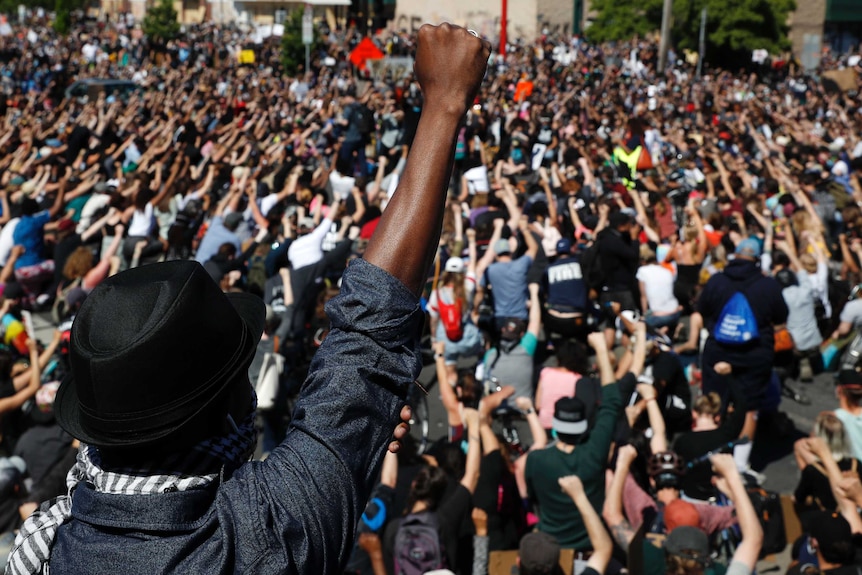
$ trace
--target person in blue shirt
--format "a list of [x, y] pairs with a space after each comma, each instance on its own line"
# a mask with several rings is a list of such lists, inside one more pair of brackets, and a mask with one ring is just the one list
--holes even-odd
[[41, 299], [47, 299], [45, 291], [52, 282], [54, 273], [54, 262], [45, 258], [43, 254], [44, 246], [44, 228], [60, 211], [62, 207], [66, 183], [68, 178], [64, 178], [61, 182], [53, 204], [49, 209], [40, 211], [37, 202], [31, 198], [27, 197], [21, 202], [21, 218], [14, 230], [13, 237], [14, 244], [23, 247], [24, 251], [14, 263], [14, 277], [24, 290], [28, 306], [31, 306]]
[[585, 344], [590, 329], [590, 308], [588, 296], [589, 289], [584, 279], [578, 256], [573, 253], [573, 245], [571, 239], [563, 238], [556, 243], [557, 256], [550, 264], [545, 272], [542, 285], [545, 298], [543, 325], [548, 332], [565, 338], [574, 338]]

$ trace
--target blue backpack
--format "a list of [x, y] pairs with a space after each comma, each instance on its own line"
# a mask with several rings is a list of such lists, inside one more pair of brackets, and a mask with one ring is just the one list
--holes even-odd
[[722, 309], [714, 329], [713, 336], [716, 341], [724, 345], [735, 346], [745, 345], [759, 338], [759, 331], [756, 318], [749, 302], [746, 297], [741, 291], [737, 291], [725, 304]]

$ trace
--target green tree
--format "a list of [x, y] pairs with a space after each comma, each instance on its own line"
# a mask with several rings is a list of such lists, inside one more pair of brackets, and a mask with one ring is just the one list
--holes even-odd
[[54, 9], [55, 11], [55, 18], [53, 23], [53, 27], [56, 32], [61, 35], [64, 36], [68, 34], [71, 24], [71, 13], [72, 7], [68, 0], [56, 0]]
[[661, 20], [662, 6], [662, 0], [595, 0], [590, 8], [598, 14], [585, 32], [592, 42], [601, 42], [628, 40], [636, 35], [643, 36], [659, 29]]
[[[775, 53], [789, 48], [787, 19], [796, 6], [795, 0], [674, 0], [672, 34], [674, 44], [678, 49], [697, 50], [702, 9], [706, 6], [708, 16], [706, 32], [707, 58], [713, 64], [727, 66], [737, 65], [742, 57], [747, 62], [744, 53], [763, 48]], [[596, 0], [593, 6], [598, 16], [586, 32], [592, 41], [627, 40], [636, 34], [643, 35], [661, 29], [662, 0]]]
[[[302, 29], [303, 9], [297, 9], [290, 12], [284, 22], [284, 31], [281, 42], [281, 58], [285, 74], [294, 76], [305, 64], [305, 47], [302, 41]], [[311, 54], [319, 50], [321, 43], [316, 27], [312, 27], [312, 43], [309, 49]]]
[[164, 42], [171, 40], [177, 37], [180, 31], [180, 25], [177, 20], [178, 15], [173, 6], [173, 0], [159, 0], [156, 5], [148, 9], [142, 23], [142, 28], [144, 32], [148, 37]]
[[681, 49], [697, 50], [702, 8], [707, 8], [706, 42], [707, 46], [707, 59], [715, 64], [732, 66], [753, 49], [765, 49], [775, 54], [789, 48], [787, 19], [796, 6], [795, 0], [674, 0], [674, 27], [673, 32], [675, 44]]

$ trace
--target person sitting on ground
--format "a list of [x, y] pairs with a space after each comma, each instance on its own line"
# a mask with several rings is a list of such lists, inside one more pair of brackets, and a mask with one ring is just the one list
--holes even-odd
[[[821, 461], [808, 448], [808, 438], [803, 438], [794, 443], [794, 453], [801, 472], [801, 476], [794, 493], [794, 508], [805, 532], [809, 532], [811, 524], [810, 520], [813, 513], [823, 510], [831, 512], [838, 510], [838, 504], [831, 487], [828, 474]], [[862, 478], [862, 463], [850, 454], [851, 446], [841, 420], [832, 412], [821, 412], [817, 417], [810, 437], [818, 437], [827, 443], [838, 466], [844, 475]]]
[[835, 393], [839, 401], [839, 407], [833, 412], [840, 419], [849, 438], [853, 457], [862, 461], [862, 372], [858, 369], [847, 369], [841, 371], [835, 381], [836, 385]]
[[475, 357], [482, 353], [482, 338], [479, 329], [472, 320], [472, 306], [476, 283], [475, 234], [468, 234], [470, 255], [466, 262], [458, 256], [452, 256], [446, 261], [443, 274], [437, 287], [430, 295], [427, 308], [429, 312], [432, 342], [441, 341], [445, 342], [446, 363], [450, 385], [457, 377], [456, 366], [459, 357]]
[[[745, 484], [737, 470], [732, 456], [728, 454], [720, 454], [710, 457], [717, 477], [716, 482], [719, 487], [735, 504], [742, 538], [735, 550], [726, 572], [720, 565], [713, 565], [711, 548], [707, 531], [701, 523], [698, 513], [693, 511], [694, 505], [678, 499], [666, 508], [667, 536], [643, 540], [643, 545], [637, 547], [643, 549], [641, 568], [631, 572], [662, 575], [709, 575], [723, 573], [727, 575], [751, 575], [756, 565], [763, 540], [763, 532], [757, 515], [747, 493]], [[630, 569], [634, 558], [630, 555]]]
[[562, 490], [571, 497], [584, 521], [593, 551], [580, 575], [602, 575], [611, 559], [613, 548], [612, 542], [598, 514], [591, 504], [584, 491], [583, 485], [579, 477], [572, 475], [558, 479]]
[[640, 246], [640, 257], [641, 265], [635, 274], [639, 284], [640, 300], [640, 310], [644, 315], [647, 326], [653, 330], [668, 334], [673, 336], [680, 317], [682, 307], [674, 295], [674, 274], [664, 266], [658, 263], [656, 251], [646, 244]]
[[525, 303], [528, 299], [528, 281], [530, 268], [538, 253], [539, 245], [529, 230], [526, 216], [521, 216], [516, 222], [527, 247], [526, 251], [521, 257], [513, 258], [512, 238], [506, 239], [499, 238], [503, 223], [498, 219], [494, 220], [495, 229], [492, 237], [493, 243], [478, 264], [479, 283], [474, 298], [473, 310], [478, 310], [487, 290], [493, 292], [494, 311], [494, 333], [491, 340], [495, 340], [505, 325], [513, 321], [528, 321], [529, 313]]
[[564, 340], [558, 343], [556, 350], [557, 367], [549, 366], [541, 369], [535, 395], [535, 401], [542, 426], [549, 434], [551, 431], [555, 402], [564, 397], [574, 397], [577, 383], [590, 370], [588, 348], [579, 342], [568, 340]]
[[[583, 483], [584, 489], [594, 508], [598, 508], [604, 503], [604, 471], [617, 420], [623, 408], [619, 390], [622, 382], [615, 382], [609, 356], [609, 351], [603, 334], [597, 332], [589, 335], [588, 340], [595, 350], [602, 386], [602, 401], [591, 428], [587, 420], [586, 405], [575, 397], [557, 400], [553, 424], [557, 442], [545, 449], [531, 452], [527, 457], [525, 473], [529, 499], [537, 507], [539, 518], [538, 529], [557, 538], [562, 546], [584, 553], [591, 551], [591, 546], [583, 518], [571, 499], [560, 490], [558, 480], [567, 475], [577, 474]], [[633, 378], [643, 367], [645, 340], [645, 325], [639, 321], [635, 358], [628, 378]]]
[[411, 414], [404, 398], [421, 370], [420, 335], [423, 318], [418, 298], [437, 246], [457, 130], [481, 83], [492, 47], [460, 27], [444, 24], [420, 28], [414, 70], [426, 98], [410, 159], [364, 255], [345, 272], [340, 294], [327, 305], [332, 328], [315, 356], [297, 403], [286, 439], [263, 462], [247, 462], [255, 447], [255, 401], [247, 372], [265, 321], [263, 301], [249, 294], [224, 294], [198, 263], [179, 260], [138, 267], [108, 278], [90, 294], [76, 317], [71, 334], [71, 374], [56, 392], [55, 411], [59, 424], [82, 442], [78, 461], [70, 476], [70, 495], [43, 504], [21, 527], [7, 569], [13, 575], [44, 572], [51, 564], [76, 573], [94, 570], [134, 575], [157, 572], [304, 572], [334, 575], [342, 573], [354, 541], [356, 524], [378, 475], [386, 449], [397, 450]]
[[533, 398], [533, 377], [534, 363], [533, 358], [536, 352], [541, 326], [541, 308], [538, 293], [539, 285], [532, 282], [529, 286], [529, 319], [527, 325], [521, 320], [509, 318], [501, 327], [499, 342], [485, 353], [483, 363], [485, 381], [495, 382], [500, 386], [512, 385], [515, 389], [514, 397], [522, 397]]
[[405, 510], [405, 517], [390, 522], [386, 527], [383, 539], [384, 557], [394, 563], [396, 572], [404, 572], [402, 563], [414, 558], [401, 556], [402, 550], [398, 548], [398, 534], [404, 523], [420, 513], [429, 516], [428, 524], [436, 524], [442, 548], [444, 552], [443, 563], [433, 568], [451, 567], [457, 569], [462, 555], [459, 551], [460, 526], [471, 514], [473, 508], [472, 498], [478, 482], [481, 456], [481, 441], [479, 432], [480, 418], [478, 410], [466, 408], [464, 413], [468, 442], [467, 454], [463, 477], [455, 478], [459, 482], [452, 491], [447, 488], [447, 474], [441, 467], [428, 465], [421, 469], [411, 483], [410, 492]]
[[[673, 449], [685, 462], [692, 462], [712, 451], [720, 449], [729, 450], [728, 444], [740, 437], [746, 411], [746, 399], [742, 390], [730, 373], [730, 364], [723, 363], [715, 366], [715, 372], [727, 376], [732, 409], [722, 410], [722, 403], [718, 393], [712, 392], [701, 396], [696, 400], [692, 409], [692, 430], [681, 434], [673, 441]], [[711, 472], [707, 461], [687, 467], [686, 472], [681, 479], [681, 489], [687, 498], [707, 501], [716, 495], [715, 488], [710, 482]]]
[[[603, 510], [603, 516], [618, 545], [629, 553], [630, 565], [645, 565], [649, 562], [645, 556], [656, 543], [660, 543], [668, 531], [667, 518], [668, 508], [680, 501], [679, 483], [683, 470], [683, 463], [675, 453], [667, 451], [654, 454], [649, 461], [648, 471], [650, 478], [650, 486], [655, 492], [654, 498], [641, 489], [629, 474], [629, 469], [639, 454], [632, 445], [625, 445], [618, 450], [615, 470], [611, 477]], [[693, 518], [699, 528], [711, 535], [734, 524], [733, 506], [719, 507], [714, 505], [685, 502], [683, 514]], [[642, 538], [644, 545], [639, 545]]]

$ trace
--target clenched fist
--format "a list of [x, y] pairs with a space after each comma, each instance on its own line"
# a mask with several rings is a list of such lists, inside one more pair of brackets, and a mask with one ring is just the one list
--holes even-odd
[[491, 44], [474, 36], [465, 29], [448, 23], [444, 23], [438, 26], [423, 24], [418, 33], [418, 42], [414, 66], [414, 71], [423, 93], [427, 106], [441, 106], [445, 111], [459, 116], [465, 114], [475, 97], [483, 79], [491, 51]]

